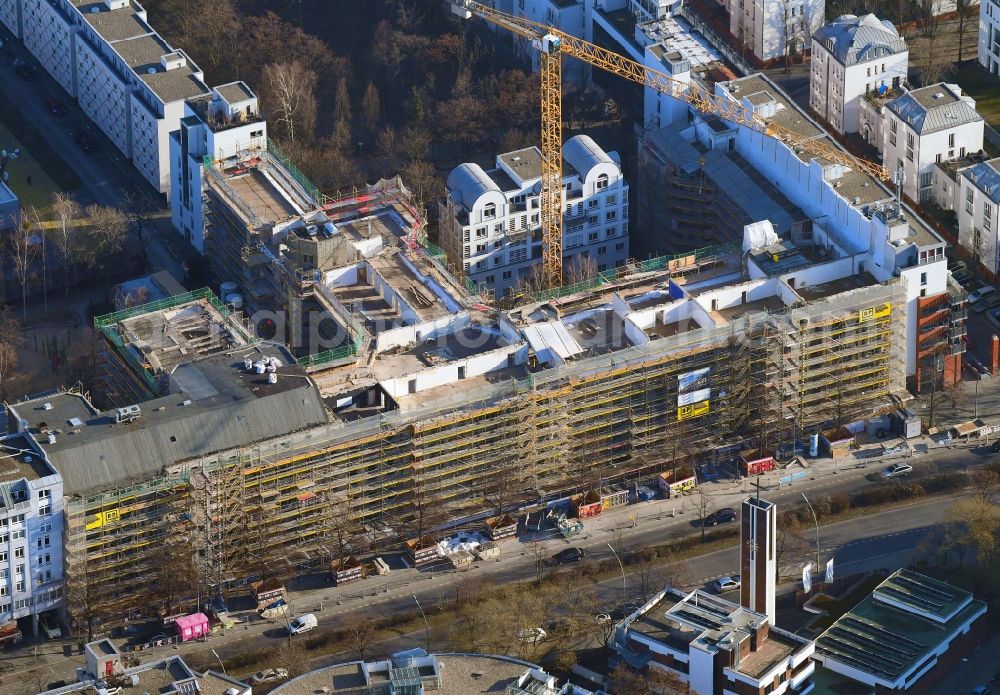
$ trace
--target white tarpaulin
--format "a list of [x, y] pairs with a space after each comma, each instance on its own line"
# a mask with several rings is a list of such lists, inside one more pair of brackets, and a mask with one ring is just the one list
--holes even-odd
[[803, 569], [802, 578], [803, 588], [806, 594], [811, 593], [811, 571], [813, 566], [812, 563], [808, 563]]
[[832, 583], [834, 580], [834, 560], [835, 559], [831, 558], [826, 565], [824, 581], [828, 584]]
[[779, 237], [775, 232], [771, 221], [766, 219], [761, 221], [755, 222], [744, 226], [743, 237], [743, 246], [742, 248], [744, 252], [764, 247], [779, 242]]
[[700, 390], [683, 393], [678, 394], [678, 407], [684, 406], [709, 400], [711, 391], [708, 387]]

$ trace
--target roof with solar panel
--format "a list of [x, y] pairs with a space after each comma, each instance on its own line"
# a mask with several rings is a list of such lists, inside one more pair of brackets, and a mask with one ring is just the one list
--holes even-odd
[[828, 659], [867, 673], [890, 688], [911, 676], [917, 666], [922, 667], [927, 657], [943, 643], [951, 639], [954, 634], [986, 611], [986, 604], [961, 589], [909, 570], [901, 569], [882, 582], [874, 591], [838, 620], [816, 640], [816, 656], [825, 663]]

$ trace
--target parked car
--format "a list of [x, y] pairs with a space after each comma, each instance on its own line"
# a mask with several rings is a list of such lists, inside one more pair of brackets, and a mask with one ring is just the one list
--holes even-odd
[[289, 631], [291, 635], [296, 635], [316, 629], [318, 626], [318, 620], [314, 614], [306, 614], [292, 620], [289, 626]]
[[741, 584], [741, 579], [739, 575], [732, 575], [719, 578], [713, 584], [714, 590], [718, 593], [722, 593], [740, 588]]
[[82, 124], [75, 127], [72, 132], [72, 136], [77, 145], [85, 152], [94, 152], [97, 148], [97, 142], [90, 125]]
[[49, 112], [56, 116], [65, 116], [68, 112], [65, 102], [53, 95], [48, 95], [43, 100], [44, 105]]
[[736, 512], [733, 508], [722, 508], [706, 516], [703, 521], [703, 526], [715, 526], [721, 523], [726, 523], [735, 521], [737, 517]]
[[284, 668], [270, 668], [254, 673], [251, 677], [252, 684], [260, 684], [273, 682], [286, 679], [288, 676], [288, 671]]
[[582, 548], [572, 547], [563, 550], [551, 557], [552, 563], [558, 565], [578, 561], [582, 559], [586, 556], [586, 552]]
[[887, 467], [882, 471], [881, 475], [883, 479], [889, 479], [899, 477], [903, 477], [911, 473], [914, 469], [909, 464], [903, 463], [897, 463]]
[[973, 304], [978, 302], [984, 298], [996, 292], [996, 288], [990, 285], [986, 285], [972, 292], [968, 296], [967, 301]]
[[17, 76], [24, 81], [28, 81], [28, 82], [37, 80], [38, 74], [37, 68], [29, 62], [19, 59], [14, 63], [14, 69]]
[[976, 303], [973, 307], [973, 311], [981, 314], [986, 312], [986, 311], [1000, 307], [1000, 296], [994, 295]]
[[528, 644], [534, 644], [546, 639], [547, 633], [540, 627], [520, 629], [517, 634], [517, 637], [520, 642]]
[[952, 274], [953, 278], [961, 285], [964, 286], [973, 279], [973, 275], [967, 270], [963, 270]]

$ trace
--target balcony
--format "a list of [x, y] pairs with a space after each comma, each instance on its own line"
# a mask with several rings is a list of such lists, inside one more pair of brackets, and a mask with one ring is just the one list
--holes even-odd
[[953, 325], [968, 318], [968, 310], [964, 307], [960, 309], [953, 309], [950, 316], [950, 321]]

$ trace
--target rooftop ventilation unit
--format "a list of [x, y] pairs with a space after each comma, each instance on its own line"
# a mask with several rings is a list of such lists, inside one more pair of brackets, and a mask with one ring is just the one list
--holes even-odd
[[183, 68], [186, 64], [186, 60], [183, 54], [176, 51], [163, 55], [161, 58], [160, 63], [164, 70], [168, 71]]
[[129, 7], [130, 1], [128, 0], [104, 0], [104, 4], [108, 10], [116, 10], [123, 9]]
[[130, 405], [117, 409], [115, 417], [116, 422], [121, 423], [125, 423], [133, 421], [141, 416], [141, 409], [139, 405]]

